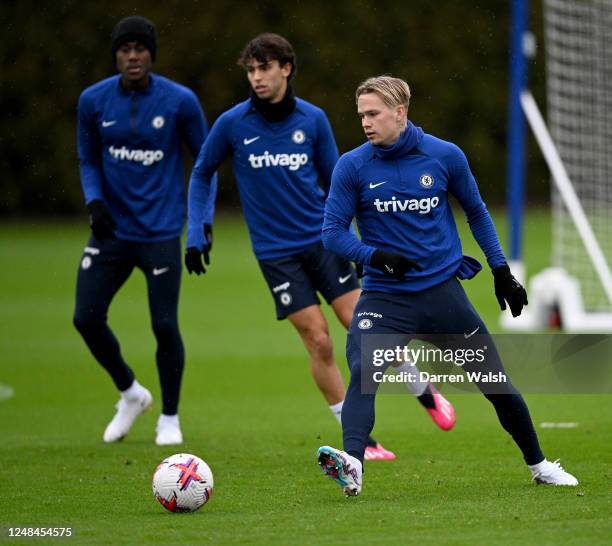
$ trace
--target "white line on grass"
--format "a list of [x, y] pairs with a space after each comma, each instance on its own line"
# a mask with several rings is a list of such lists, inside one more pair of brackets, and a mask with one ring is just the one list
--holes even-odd
[[558, 428], [562, 429], [577, 428], [580, 424], [576, 422], [543, 422], [539, 424], [541, 428]]

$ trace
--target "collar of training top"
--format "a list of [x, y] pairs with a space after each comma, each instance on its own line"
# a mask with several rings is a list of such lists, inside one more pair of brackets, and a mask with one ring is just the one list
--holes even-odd
[[371, 145], [374, 151], [375, 155], [383, 159], [393, 159], [409, 153], [420, 144], [424, 133], [422, 128], [415, 126], [412, 122], [408, 121], [407, 127], [400, 135], [397, 141], [393, 145], [387, 146], [381, 146]]
[[284, 120], [294, 111], [296, 104], [294, 93], [291, 85], [288, 85], [286, 92], [282, 100], [277, 103], [272, 103], [269, 101], [258, 98], [252, 89], [250, 93], [251, 104], [268, 122], [279, 122]]
[[147, 87], [140, 89], [127, 89], [123, 87], [121, 75], [119, 74], [117, 75], [118, 79], [117, 85], [119, 90], [121, 94], [128, 95], [134, 92], [144, 94], [152, 94], [155, 84], [155, 77], [152, 71], [148, 73], [149, 81]]

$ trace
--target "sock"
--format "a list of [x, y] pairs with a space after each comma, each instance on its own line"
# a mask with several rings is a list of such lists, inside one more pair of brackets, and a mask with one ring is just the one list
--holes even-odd
[[535, 476], [541, 469], [544, 464], [549, 462], [545, 459], [542, 460], [542, 461], [536, 464], [532, 465], [528, 465], [528, 467], [533, 475]]
[[171, 426], [178, 427], [180, 426], [178, 414], [172, 415], [166, 415], [162, 413], [158, 419], [158, 426], [164, 426], [166, 425]]
[[423, 394], [423, 393], [429, 384], [427, 381], [421, 381], [419, 371], [415, 366], [411, 365], [411, 362], [408, 361], [398, 366], [393, 366], [396, 373], [403, 373], [401, 372], [411, 373], [415, 375], [415, 381], [406, 381], [404, 384], [408, 390], [413, 394], [418, 397]]
[[329, 406], [330, 409], [340, 424], [342, 425], [342, 421], [341, 419], [342, 413], [342, 409], [344, 401], [343, 400], [335, 404]]
[[417, 398], [422, 405], [426, 408], [431, 409], [435, 409], [435, 402], [432, 391], [429, 384], [428, 384], [425, 389], [423, 393], [419, 396]]
[[120, 391], [121, 396], [124, 400], [131, 401], [137, 400], [140, 396], [142, 392], [143, 388], [135, 378], [130, 387], [124, 391]]

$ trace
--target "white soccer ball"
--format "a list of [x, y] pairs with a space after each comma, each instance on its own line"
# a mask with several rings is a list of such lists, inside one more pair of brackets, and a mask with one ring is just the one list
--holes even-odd
[[158, 465], [153, 477], [153, 494], [166, 509], [172, 512], [192, 512], [198, 510], [210, 499], [213, 489], [213, 476], [210, 467], [201, 459], [195, 455], [182, 453], [173, 455], [165, 459]]

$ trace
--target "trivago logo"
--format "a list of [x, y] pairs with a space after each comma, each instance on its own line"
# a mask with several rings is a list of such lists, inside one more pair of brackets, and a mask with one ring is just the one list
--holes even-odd
[[266, 150], [263, 155], [256, 155], [251, 153], [248, 158], [252, 168], [257, 169], [265, 167], [273, 167], [277, 166], [288, 167], [292, 171], [296, 171], [302, 166], [307, 164], [309, 158], [306, 153], [296, 153], [288, 154], [284, 153], [276, 154], [271, 154]]
[[165, 153], [161, 150], [152, 150], [128, 149], [125, 145], [118, 149], [111, 145], [108, 150], [110, 155], [117, 160], [123, 160], [132, 161], [143, 164], [145, 166], [149, 166], [163, 159]]
[[419, 199], [398, 200], [394, 195], [391, 200], [383, 201], [378, 198], [373, 203], [377, 210], [377, 211], [382, 213], [391, 212], [417, 211], [421, 214], [427, 214], [434, 208], [438, 206], [440, 197], [436, 196]]

